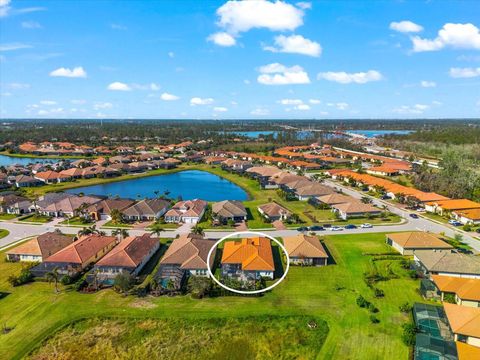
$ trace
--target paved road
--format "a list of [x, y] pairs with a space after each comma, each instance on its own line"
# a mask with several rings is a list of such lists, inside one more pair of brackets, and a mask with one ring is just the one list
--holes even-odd
[[[437, 223], [429, 219], [421, 217], [417, 219], [410, 218], [407, 211], [385, 201], [371, 197], [375, 205], [382, 206], [387, 206], [388, 210], [393, 213], [405, 218], [405, 222], [401, 224], [395, 225], [375, 226], [368, 229], [346, 229], [342, 231], [336, 231], [326, 230], [318, 233], [325, 234], [354, 234], [384, 232], [414, 231], [417, 230], [438, 233], [444, 232], [447, 236], [452, 237], [457, 233], [462, 235], [465, 242], [478, 252], [480, 252], [480, 241], [467, 234], [447, 225]], [[62, 219], [56, 219], [50, 223], [41, 225], [22, 224], [7, 221], [0, 223], [0, 227], [8, 230], [11, 234], [0, 240], [0, 249], [6, 247], [27, 237], [41, 234], [48, 231], [52, 231], [58, 229], [65, 233], [76, 233], [81, 229], [77, 227], [56, 226]], [[351, 188], [343, 186], [329, 180], [325, 180], [324, 184], [338, 189], [342, 189], [344, 193], [356, 198], [361, 198], [365, 193], [357, 191]], [[295, 230], [273, 230], [263, 230], [262, 232], [274, 237], [278, 237], [291, 236], [299, 233]], [[162, 233], [162, 237], [174, 238], [181, 233], [189, 232], [190, 226], [184, 226], [174, 230], [167, 230]], [[206, 231], [206, 237], [214, 239], [219, 239], [235, 231]], [[130, 235], [141, 235], [147, 231], [140, 229], [128, 229]], [[102, 229], [109, 234], [111, 230]]]

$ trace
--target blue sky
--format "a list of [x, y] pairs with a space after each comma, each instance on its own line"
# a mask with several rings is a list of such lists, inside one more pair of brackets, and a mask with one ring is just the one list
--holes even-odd
[[281, 118], [298, 119], [329, 118], [417, 118], [480, 117], [480, 1], [314, 1], [308, 2], [238, 1], [30, 1], [0, 0], [0, 114], [2, 118], [245, 118]]

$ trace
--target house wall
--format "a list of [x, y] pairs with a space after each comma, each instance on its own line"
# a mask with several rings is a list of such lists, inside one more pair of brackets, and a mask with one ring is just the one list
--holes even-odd
[[480, 307], [480, 301], [467, 300], [463, 300], [456, 295], [455, 294], [455, 298], [457, 305], [460, 305], [468, 307], [473, 307], [475, 308]]
[[189, 274], [193, 276], [209, 277], [207, 269], [191, 269], [190, 271], [189, 269]]
[[307, 258], [291, 257], [290, 255], [289, 260], [290, 258], [290, 264], [297, 265], [318, 266], [323, 266], [327, 265], [327, 259], [325, 258]]

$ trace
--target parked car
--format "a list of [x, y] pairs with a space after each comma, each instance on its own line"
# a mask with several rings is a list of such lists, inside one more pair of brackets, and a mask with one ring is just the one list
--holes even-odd
[[418, 219], [419, 218], [417, 214], [413, 213], [409, 214], [410, 217], [416, 219]]
[[325, 230], [323, 226], [321, 226], [315, 225], [317, 226], [312, 226], [308, 229], [311, 231], [321, 231]]
[[324, 224], [323, 227], [326, 228], [330, 228], [333, 226], [330, 224]]
[[297, 228], [297, 231], [304, 232], [308, 231], [308, 227], [301, 227]]
[[460, 222], [458, 221], [454, 221], [450, 223], [452, 225], [458, 227], [456, 226], [461, 226], [464, 225]]
[[331, 227], [331, 230], [334, 231], [343, 231], [344, 229], [343, 227], [335, 226]]
[[480, 233], [480, 228], [477, 228], [475, 231], [478, 233]]
[[391, 197], [387, 195], [384, 195], [380, 198], [383, 200], [387, 200], [391, 199]]
[[349, 224], [345, 226], [345, 229], [356, 229], [357, 227], [357, 226], [353, 224]]
[[361, 224], [360, 227], [363, 228], [372, 228], [373, 226], [372, 224], [368, 223], [363, 223], [365, 224]]

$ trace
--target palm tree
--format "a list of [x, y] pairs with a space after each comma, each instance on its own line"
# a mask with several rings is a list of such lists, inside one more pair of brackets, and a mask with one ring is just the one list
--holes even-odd
[[112, 230], [112, 234], [113, 236], [122, 237], [120, 238], [124, 239], [130, 235], [126, 229], [117, 228], [117, 229]]
[[152, 225], [151, 230], [152, 235], [154, 235], [158, 237], [160, 237], [160, 235], [164, 230], [161, 226], [160, 224], [156, 223]]
[[123, 222], [123, 217], [121, 211], [118, 209], [113, 209], [110, 214], [111, 219], [112, 221], [113, 222], [118, 224]]
[[191, 230], [193, 234], [204, 236], [205, 234], [203, 227], [199, 226], [200, 225], [195, 225]]
[[52, 271], [47, 273], [46, 275], [46, 279], [47, 279], [49, 283], [54, 283], [55, 291], [57, 293], [59, 292], [58, 287], [59, 275], [58, 271], [58, 267], [55, 267]]
[[373, 202], [371, 198], [367, 196], [362, 196], [361, 201], [362, 203], [367, 204], [371, 204]]
[[81, 229], [78, 233], [79, 236], [83, 236], [90, 235], [94, 234], [105, 235], [105, 233], [104, 231], [100, 231], [96, 229], [96, 225], [92, 225], [92, 226]]

